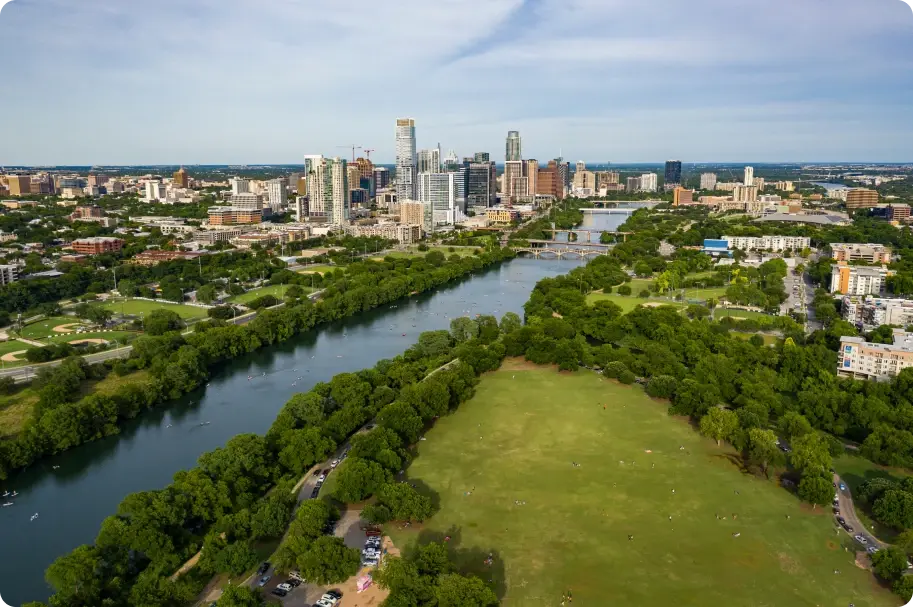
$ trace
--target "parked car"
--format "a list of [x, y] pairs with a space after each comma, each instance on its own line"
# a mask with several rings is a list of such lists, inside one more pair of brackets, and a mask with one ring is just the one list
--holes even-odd
[[324, 482], [326, 478], [326, 474], [322, 472], [318, 478], [318, 483], [320, 483]]
[[259, 581], [258, 580], [258, 585], [259, 587], [263, 587], [268, 583], [271, 578], [270, 574], [265, 576], [261, 577]]
[[286, 583], [282, 583], [277, 586], [277, 588], [285, 591], [288, 592], [292, 590], [292, 586], [290, 584]]
[[839, 485], [840, 490], [842, 491], [846, 491], [846, 485], [842, 482], [840, 482]]
[[288, 593], [289, 592], [278, 587], [271, 591], [271, 595], [272, 594], [279, 597], [285, 597]]
[[302, 580], [294, 578], [289, 578], [285, 583], [292, 587], [293, 588], [295, 588], [302, 584]]
[[879, 550], [880, 549], [874, 546], [870, 546], [865, 550], [870, 554], [874, 554], [878, 552]]
[[837, 520], [839, 524], [843, 525], [847, 524], [845, 522], [845, 519], [841, 516], [837, 516]]
[[293, 570], [289, 573], [289, 577], [294, 580], [301, 582], [303, 581], [303, 579], [298, 571]]
[[256, 575], [260, 576], [261, 575], [265, 574], [269, 569], [271, 565], [269, 562], [263, 562], [258, 569]]
[[333, 595], [329, 594], [330, 593], [325, 593], [321, 598], [320, 600], [326, 601], [332, 605], [335, 605], [338, 601], [339, 599]]
[[339, 460], [338, 459], [334, 459], [331, 463], [331, 469], [335, 469], [339, 464]]
[[311, 498], [317, 498], [320, 490], [319, 487], [315, 487], [312, 491], [311, 496]]
[[853, 537], [862, 544], [867, 544], [867, 538], [864, 536], [858, 534]]
[[315, 604], [316, 607], [333, 607], [333, 603], [331, 603], [321, 598]]
[[335, 590], [329, 590], [325, 593], [332, 596], [338, 600], [342, 598], [342, 593], [337, 590], [333, 589]]

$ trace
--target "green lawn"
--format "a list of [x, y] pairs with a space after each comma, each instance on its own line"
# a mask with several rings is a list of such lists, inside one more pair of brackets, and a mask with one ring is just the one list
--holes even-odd
[[166, 302], [131, 299], [123, 301], [111, 301], [100, 305], [118, 315], [122, 314], [139, 317], [140, 315], [144, 316], [157, 309], [165, 309], [173, 311], [186, 320], [207, 317], [207, 309], [198, 307]]
[[[12, 353], [30, 349], [35, 346], [13, 339], [11, 339], [5, 342], [0, 342], [0, 357]], [[3, 361], [2, 366], [4, 368], [26, 364], [27, 361], [21, 360], [23, 361], [11, 362]]]
[[50, 317], [30, 324], [25, 326], [20, 333], [22, 337], [35, 340], [43, 339], [55, 335], [53, 328], [60, 325], [66, 325], [76, 323], [82, 323], [81, 319], [71, 316], [69, 317]]
[[338, 266], [335, 266], [323, 264], [311, 264], [313, 265], [308, 265], [303, 268], [298, 270], [299, 273], [318, 273], [323, 274], [328, 272], [332, 272], [337, 270], [344, 269]]
[[30, 386], [21, 389], [14, 394], [0, 396], [0, 438], [13, 436], [22, 430], [39, 398], [37, 391]]
[[[286, 292], [291, 285], [270, 285], [249, 290], [242, 294], [228, 298], [231, 303], [246, 304], [258, 298], [268, 295], [272, 295], [281, 300], [282, 300]], [[309, 289], [304, 290], [309, 291]]]
[[[842, 550], [848, 536], [836, 533], [828, 508], [811, 511], [775, 483], [742, 472], [731, 460], [733, 452], [701, 437], [689, 424], [668, 416], [665, 404], [652, 401], [637, 387], [622, 386], [588, 372], [564, 373], [507, 361], [500, 371], [485, 375], [473, 398], [426, 433], [407, 476], [436, 494], [441, 510], [418, 529], [387, 528], [399, 548], [447, 534], [459, 567], [475, 572], [504, 590], [504, 604], [554, 606], [569, 588], [580, 605], [627, 605], [646, 607], [727, 605], [731, 606], [808, 607], [818, 605], [894, 606], [898, 599], [876, 585], [873, 576], [853, 565], [853, 554]], [[487, 568], [481, 561], [493, 551], [495, 565]]]
[[640, 305], [647, 303], [659, 303], [671, 305], [681, 305], [680, 302], [672, 302], [671, 300], [653, 299], [647, 299], [634, 296], [624, 296], [612, 293], [608, 294], [600, 292], [593, 292], [588, 294], [586, 300], [591, 305], [598, 301], [611, 301], [620, 307], [624, 313], [630, 312]]
[[[696, 300], [706, 300], [710, 298], [723, 298], [727, 287], [723, 287], [693, 288], [687, 288], [685, 294], [687, 299]], [[651, 278], [635, 278], [626, 284], [632, 289], [632, 293], [636, 295], [644, 289], [650, 290], [655, 280]], [[713, 275], [712, 271], [700, 273], [689, 274], [687, 278], [694, 279], [705, 278]]]
[[771, 315], [760, 312], [736, 309], [724, 308], [716, 308], [714, 311], [714, 318], [718, 320], [725, 316], [729, 316], [744, 319], [771, 318], [773, 317]]
[[[747, 333], [734, 331], [730, 331], [730, 335], [736, 339], [740, 339], [746, 341], [750, 340], [754, 333]], [[776, 336], [765, 334], [759, 334], [762, 338], [764, 340], [764, 344], [768, 346], [777, 344], [779, 340]]]

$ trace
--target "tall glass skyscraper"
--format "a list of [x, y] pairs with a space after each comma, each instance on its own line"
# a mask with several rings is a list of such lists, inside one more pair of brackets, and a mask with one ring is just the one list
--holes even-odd
[[678, 160], [670, 160], [665, 163], [664, 183], [664, 188], [668, 188], [674, 185], [681, 185], [682, 163]]
[[415, 124], [412, 118], [401, 118], [396, 120], [395, 142], [396, 194], [398, 202], [416, 200], [416, 166], [417, 162], [416, 153]]
[[508, 131], [506, 142], [505, 157], [505, 161], [519, 161], [522, 159], [521, 146], [521, 139], [518, 131]]

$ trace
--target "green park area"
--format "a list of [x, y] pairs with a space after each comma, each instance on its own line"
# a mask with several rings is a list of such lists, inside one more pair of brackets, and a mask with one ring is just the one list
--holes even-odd
[[50, 339], [40, 340], [46, 343], [68, 343], [95, 340], [103, 340], [109, 342], [117, 341], [122, 345], [138, 336], [139, 332], [112, 330], [106, 331], [97, 331], [81, 333], [62, 333], [53, 335]]
[[100, 305], [118, 315], [134, 316], [136, 317], [145, 316], [155, 310], [164, 309], [173, 311], [185, 320], [204, 318], [208, 315], [206, 308], [199, 307], [167, 302], [142, 300], [138, 299], [127, 299], [129, 300], [109, 301]]
[[768, 346], [776, 345], [779, 340], [779, 338], [774, 335], [759, 333], [751, 333], [735, 331], [731, 331], [730, 334], [733, 338], [749, 341], [753, 335], [760, 335], [765, 345]]
[[314, 264], [310, 265], [306, 265], [297, 271], [300, 273], [316, 273], [323, 274], [334, 271], [342, 269], [341, 267], [324, 264]]
[[[846, 534], [836, 533], [828, 508], [810, 509], [776, 483], [742, 471], [737, 453], [701, 436], [684, 421], [668, 416], [666, 404], [649, 399], [639, 387], [623, 386], [589, 372], [565, 373], [508, 359], [502, 369], [484, 376], [474, 397], [427, 432], [407, 473], [410, 479], [436, 496], [441, 509], [418, 529], [391, 525], [388, 529], [398, 547], [408, 550], [413, 544], [450, 535], [449, 544], [460, 567], [492, 580], [503, 592], [504, 604], [556, 606], [569, 590], [579, 605], [635, 605], [642, 607], [677, 605], [774, 605], [782, 607], [821, 605], [895, 606], [898, 599], [876, 585], [870, 572], [855, 567]], [[478, 554], [494, 556], [490, 566]]]
[[773, 318], [771, 315], [761, 312], [737, 309], [733, 308], [716, 308], [714, 311], [714, 319], [719, 320], [725, 317], [730, 317], [743, 320], [746, 319]]
[[681, 303], [669, 299], [649, 298], [642, 298], [635, 295], [625, 296], [612, 293], [607, 294], [600, 291], [594, 291], [587, 295], [587, 302], [591, 305], [598, 301], [611, 301], [620, 307], [624, 313], [630, 312], [642, 304], [661, 305], [672, 305], [681, 306]]
[[[30, 348], [35, 347], [24, 342], [12, 338], [4, 342], [0, 342], [0, 368], [7, 368], [21, 365], [27, 363], [24, 359], [24, 354], [14, 355], [14, 353], [22, 352]], [[12, 358], [19, 359], [14, 361]]]
[[[279, 284], [281, 285], [270, 285], [249, 290], [242, 294], [229, 298], [229, 302], [243, 305], [262, 297], [269, 295], [273, 296], [280, 300], [284, 298], [285, 293], [291, 285]], [[302, 288], [307, 292], [309, 289]]]

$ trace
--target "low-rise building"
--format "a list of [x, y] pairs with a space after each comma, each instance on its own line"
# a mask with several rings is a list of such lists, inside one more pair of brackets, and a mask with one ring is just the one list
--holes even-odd
[[0, 265], [0, 286], [5, 286], [11, 284], [19, 279], [19, 266], [13, 265]]
[[520, 218], [520, 214], [518, 210], [511, 208], [490, 208], [486, 210], [486, 218], [489, 223], [497, 223], [506, 224]]
[[234, 246], [240, 249], [250, 249], [253, 245], [258, 244], [264, 248], [283, 243], [288, 242], [288, 234], [280, 232], [257, 232], [255, 233], [248, 233], [239, 235], [231, 239], [230, 243]]
[[838, 261], [864, 261], [876, 264], [886, 264], [891, 263], [891, 257], [892, 249], [882, 244], [872, 243], [859, 244], [855, 243], [832, 243], [830, 246], [833, 258]]
[[384, 224], [351, 226], [345, 230], [353, 236], [376, 237], [385, 238], [398, 241], [402, 244], [412, 244], [421, 240], [422, 234], [422, 229], [420, 225], [399, 223], [386, 223]]
[[847, 192], [846, 203], [847, 209], [869, 208], [874, 207], [879, 203], [879, 194], [876, 190], [872, 190], [863, 188], [853, 188]]
[[913, 324], [913, 300], [897, 298], [881, 298], [870, 296], [861, 296], [845, 295], [841, 301], [841, 310], [843, 319], [867, 331], [882, 325], [893, 325], [906, 327]]
[[250, 208], [215, 206], [208, 209], [208, 221], [210, 225], [220, 226], [221, 225], [252, 224], [261, 223], [263, 216], [263, 208]]
[[247, 231], [239, 227], [234, 228], [230, 228], [198, 231], [193, 234], [193, 240], [206, 245], [212, 245], [221, 242], [228, 242]]
[[892, 273], [885, 267], [848, 266], [845, 262], [840, 262], [832, 267], [831, 292], [847, 295], [880, 295], [885, 292], [887, 277]]
[[205, 254], [201, 252], [175, 251], [155, 250], [148, 250], [138, 254], [131, 259], [130, 262], [137, 265], [148, 266], [152, 266], [165, 261], [170, 261], [180, 259], [193, 260]]
[[74, 240], [70, 245], [75, 252], [87, 255], [92, 255], [120, 251], [125, 243], [122, 239], [111, 237], [92, 237], [88, 238]]
[[810, 246], [810, 237], [791, 236], [766, 235], [758, 237], [738, 236], [722, 236], [721, 239], [726, 241], [730, 249], [751, 250], [769, 250], [777, 252], [788, 250], [800, 250]]
[[888, 381], [895, 377], [904, 369], [913, 365], [913, 333], [908, 333], [901, 329], [894, 329], [892, 344], [882, 344], [870, 343], [859, 337], [842, 337], [838, 357], [837, 376], [865, 380]]

